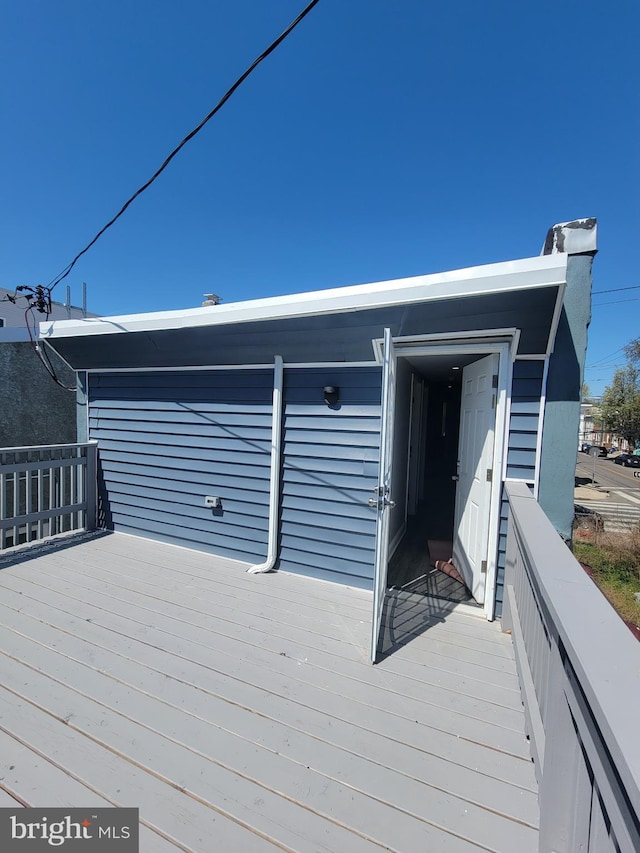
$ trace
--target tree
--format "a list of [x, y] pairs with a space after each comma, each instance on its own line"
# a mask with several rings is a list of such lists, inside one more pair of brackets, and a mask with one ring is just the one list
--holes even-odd
[[581, 402], [586, 403], [592, 403], [592, 396], [591, 391], [589, 385], [583, 381], [581, 391]]
[[640, 339], [635, 339], [624, 348], [627, 364], [615, 371], [611, 385], [606, 387], [599, 408], [603, 423], [605, 427], [625, 439], [633, 450], [640, 441]]

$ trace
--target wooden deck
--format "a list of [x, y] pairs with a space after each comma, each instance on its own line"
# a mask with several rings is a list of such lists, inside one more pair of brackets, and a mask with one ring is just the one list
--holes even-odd
[[34, 557], [0, 561], [0, 806], [132, 806], [141, 809], [141, 851], [340, 851], [529, 851], [537, 850], [538, 797], [509, 636], [462, 606], [396, 593], [388, 611], [393, 652], [374, 667], [367, 662], [371, 596], [365, 592], [284, 574], [247, 575], [240, 564], [123, 535], [105, 535], [34, 552]]

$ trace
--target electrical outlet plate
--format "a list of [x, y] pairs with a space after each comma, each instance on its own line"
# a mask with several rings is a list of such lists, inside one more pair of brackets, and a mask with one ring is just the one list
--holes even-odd
[[205, 496], [205, 506], [212, 508], [217, 508], [221, 507], [221, 498], [216, 496]]

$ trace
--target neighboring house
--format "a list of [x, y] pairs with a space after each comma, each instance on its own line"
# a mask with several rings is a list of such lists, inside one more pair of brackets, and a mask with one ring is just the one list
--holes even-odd
[[580, 421], [578, 449], [587, 444], [605, 446], [609, 449], [614, 448], [621, 451], [629, 452], [629, 445], [626, 439], [603, 427], [598, 404], [600, 398], [595, 398], [594, 402], [582, 402], [580, 408]]
[[79, 374], [83, 388], [80, 438], [98, 439], [102, 520], [105, 527], [238, 559], [259, 571], [273, 568], [375, 590], [380, 618], [389, 556], [413, 520], [429, 539], [450, 540], [454, 562], [490, 620], [502, 607], [505, 549], [505, 479], [527, 483], [562, 537], [569, 540], [573, 517], [574, 475], [596, 230], [595, 220], [579, 220], [550, 230], [543, 256], [412, 278], [187, 310], [42, 324], [41, 334]]
[[[20, 297], [15, 304], [8, 299], [15, 292], [0, 288], [0, 447], [67, 443], [76, 441], [77, 416], [75, 395], [56, 384], [49, 376], [33, 349], [26, 324], [25, 311], [28, 303]], [[51, 319], [78, 319], [87, 315], [83, 308], [53, 301]], [[76, 378], [74, 373], [54, 352], [49, 352], [56, 373], [65, 385], [74, 388]], [[31, 315], [31, 324], [36, 323], [44, 316], [34, 311]]]

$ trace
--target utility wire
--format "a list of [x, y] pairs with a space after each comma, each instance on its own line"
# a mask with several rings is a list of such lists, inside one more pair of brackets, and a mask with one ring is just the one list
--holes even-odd
[[609, 293], [623, 291], [627, 290], [640, 289], [640, 285], [632, 286], [620, 288], [607, 289], [605, 290], [592, 291], [592, 295], [597, 295], [603, 293]]
[[615, 351], [593, 362], [591, 366], [597, 365], [601, 362], [605, 361], [623, 351], [624, 347], [620, 347]]
[[78, 260], [93, 246], [106, 230], [112, 226], [124, 213], [134, 200], [146, 190], [159, 176], [183, 147], [198, 133], [219, 110], [262, 61], [268, 57], [306, 16], [320, 0], [313, 0], [306, 7], [289, 25], [280, 36], [275, 39], [264, 52], [257, 57], [254, 61], [227, 91], [216, 105], [205, 117], [178, 145], [168, 156], [157, 170], [126, 202], [117, 213], [49, 284], [49, 292], [52, 292], [57, 285], [68, 276]]
[[76, 392], [76, 386], [71, 387], [64, 384], [58, 377], [54, 367], [49, 358], [49, 356], [44, 347], [40, 345], [34, 336], [36, 319], [32, 317], [34, 325], [32, 330], [29, 314], [33, 315], [35, 309], [35, 305], [29, 305], [24, 311], [25, 322], [29, 335], [31, 346], [34, 352], [38, 357], [53, 381], [66, 391]]
[[604, 306], [615, 304], [619, 304], [631, 302], [636, 302], [640, 297], [635, 297], [637, 298], [610, 301], [602, 303], [596, 303], [592, 305], [594, 309], [599, 307]]

